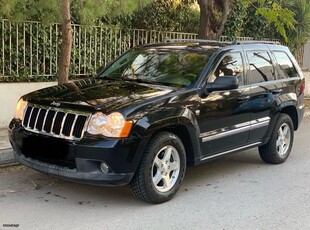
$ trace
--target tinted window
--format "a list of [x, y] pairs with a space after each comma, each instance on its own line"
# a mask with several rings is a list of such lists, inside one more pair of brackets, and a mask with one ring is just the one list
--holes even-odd
[[213, 82], [217, 77], [226, 76], [235, 76], [238, 78], [239, 84], [240, 85], [244, 85], [243, 70], [244, 72], [242, 58], [240, 53], [232, 53], [230, 54], [225, 56], [221, 62], [220, 63], [213, 75], [208, 79], [208, 82]]
[[250, 66], [251, 76], [252, 76], [251, 83], [257, 83], [275, 80], [275, 73], [274, 68], [273, 68], [271, 59], [268, 53], [264, 51], [250, 51], [252, 52], [247, 52], [248, 57]]
[[277, 61], [277, 65], [280, 79], [282, 79], [294, 77], [298, 77], [298, 74], [294, 66], [286, 53], [282, 52], [274, 52], [275, 57]]

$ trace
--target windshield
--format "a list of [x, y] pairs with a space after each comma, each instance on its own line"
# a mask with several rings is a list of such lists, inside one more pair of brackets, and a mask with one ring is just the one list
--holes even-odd
[[132, 49], [117, 60], [98, 76], [98, 78], [110, 78], [115, 79], [151, 83], [177, 87], [188, 87], [194, 84], [197, 80], [204, 66], [205, 66], [212, 55], [217, 49], [215, 48], [209, 48], [209, 49], [198, 47], [191, 48], [187, 47], [172, 47], [140, 48]]

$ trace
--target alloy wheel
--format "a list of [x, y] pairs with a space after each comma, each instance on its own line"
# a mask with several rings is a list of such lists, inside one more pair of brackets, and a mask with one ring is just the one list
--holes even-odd
[[286, 154], [290, 146], [291, 138], [291, 131], [289, 125], [286, 123], [285, 123], [281, 125], [278, 131], [278, 137], [276, 143], [276, 148], [279, 155], [282, 156]]
[[170, 190], [175, 184], [178, 178], [180, 171], [180, 159], [178, 151], [174, 147], [169, 145], [162, 148], [156, 155], [153, 162], [152, 169], [152, 182], [157, 191], [162, 192], [166, 192]]

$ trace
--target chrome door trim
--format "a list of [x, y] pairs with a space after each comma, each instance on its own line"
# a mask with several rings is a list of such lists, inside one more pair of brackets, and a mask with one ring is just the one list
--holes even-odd
[[249, 131], [254, 128], [259, 128], [264, 127], [269, 125], [270, 119], [269, 117], [265, 117], [258, 119], [234, 125], [235, 126], [226, 127], [219, 129], [210, 131], [200, 134], [200, 138], [202, 138], [202, 142], [205, 142], [221, 138], [240, 133], [247, 131]]
[[201, 161], [202, 161], [214, 158], [220, 156], [236, 151], [239, 151], [243, 149], [248, 148], [261, 144], [263, 142], [255, 142], [257, 143], [253, 143], [245, 146], [240, 147], [230, 150], [223, 152], [213, 155], [202, 158], [201, 157]]

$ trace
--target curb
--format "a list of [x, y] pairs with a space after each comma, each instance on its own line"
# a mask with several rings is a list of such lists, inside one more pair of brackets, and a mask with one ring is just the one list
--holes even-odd
[[12, 148], [7, 148], [9, 149], [1, 149], [0, 152], [0, 167], [2, 167], [14, 165], [18, 163], [15, 158], [14, 156], [14, 152]]

